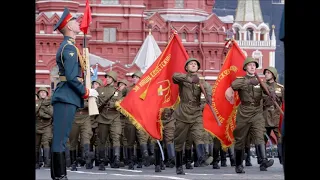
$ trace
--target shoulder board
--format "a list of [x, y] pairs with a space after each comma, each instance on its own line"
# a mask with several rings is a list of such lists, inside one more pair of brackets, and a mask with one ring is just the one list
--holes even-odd
[[277, 83], [277, 85], [283, 88], [284, 88], [284, 85]]
[[239, 79], [244, 79], [244, 77], [242, 76], [240, 76], [235, 78]]

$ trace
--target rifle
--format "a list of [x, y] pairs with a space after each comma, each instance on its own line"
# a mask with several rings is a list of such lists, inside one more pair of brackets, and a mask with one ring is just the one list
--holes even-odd
[[101, 110], [105, 107], [115, 94], [115, 93], [119, 91], [119, 89], [118, 88], [114, 88], [116, 89], [112, 95], [105, 101], [104, 101], [100, 107], [98, 109], [99, 111], [103, 111]]
[[[86, 35], [84, 35], [84, 42], [83, 55], [85, 62], [86, 68], [85, 73], [86, 71], [85, 78], [85, 85], [87, 89], [91, 89], [91, 77], [90, 70], [89, 55], [89, 51], [87, 47], [86, 46]], [[89, 97], [88, 100], [88, 107], [89, 115], [95, 115], [99, 114], [99, 111], [97, 106], [96, 99], [95, 97]]]
[[[271, 97], [270, 93], [268, 89], [265, 85], [261, 80], [258, 75], [256, 71], [255, 74], [255, 75], [263, 89], [264, 89], [269, 97]], [[280, 112], [283, 116], [284, 114], [284, 113], [279, 105], [275, 100], [276, 99], [271, 98], [272, 100], [272, 101], [276, 107]]]
[[206, 102], [209, 106], [212, 113], [213, 114], [216, 121], [219, 127], [220, 125], [221, 127], [221, 124], [217, 116], [217, 115], [212, 107], [212, 105], [208, 103], [209, 97], [207, 95], [207, 93], [206, 93], [202, 83], [199, 83], [200, 85], [201, 90], [205, 97], [206, 101]]

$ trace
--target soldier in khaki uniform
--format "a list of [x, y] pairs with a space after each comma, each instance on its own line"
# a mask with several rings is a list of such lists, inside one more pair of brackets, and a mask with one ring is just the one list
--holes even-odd
[[[247, 57], [244, 62], [243, 66], [243, 70], [247, 72], [245, 76], [236, 78], [232, 83], [230, 88], [227, 89], [227, 92], [238, 91], [241, 102], [237, 110], [236, 119], [236, 127], [233, 133], [234, 134], [235, 142], [236, 168], [235, 169], [236, 173], [245, 173], [243, 165], [243, 160], [245, 144], [249, 133], [252, 134], [253, 139], [255, 144], [262, 159], [260, 166], [260, 171], [266, 171], [268, 167], [272, 166], [274, 162], [272, 159], [268, 161], [266, 156], [264, 139], [265, 125], [264, 119], [262, 113], [262, 99], [264, 95], [263, 91], [259, 83], [254, 74], [259, 65], [252, 57]], [[233, 93], [226, 93], [227, 100], [230, 100], [233, 96], [230, 95]]]
[[[125, 122], [126, 122], [125, 129], [125, 135], [127, 139], [128, 151], [128, 159], [129, 163], [128, 165], [128, 169], [134, 169], [134, 163], [133, 159], [134, 147], [135, 142], [137, 142], [137, 154], [138, 164], [137, 168], [142, 168], [142, 158], [143, 156], [145, 166], [149, 166], [149, 156], [147, 144], [148, 138], [148, 134], [143, 130], [136, 129], [136, 128], [128, 118]], [[136, 71], [136, 72], [132, 74], [133, 84], [129, 87], [127, 88], [128, 94], [143, 75], [141, 71]]]
[[53, 108], [51, 104], [51, 100], [47, 97], [49, 93], [47, 88], [41, 87], [38, 91], [37, 93], [39, 98], [36, 102], [36, 155], [36, 169], [40, 168], [39, 165], [39, 160], [40, 146], [42, 143], [44, 154], [44, 166], [46, 167], [50, 167], [50, 148], [49, 144], [51, 143], [52, 135], [52, 124]]
[[[98, 147], [97, 149], [99, 140], [98, 137], [98, 122], [96, 120], [97, 115], [93, 116], [90, 116], [91, 122], [91, 126], [93, 135], [92, 136], [90, 140], [90, 151], [95, 152], [95, 156], [94, 158], [95, 164], [97, 167], [100, 163], [98, 155], [99, 154]], [[103, 86], [103, 83], [101, 79], [96, 79], [98, 80], [92, 81], [92, 88], [95, 89], [100, 88], [98, 87]]]
[[109, 154], [109, 156], [113, 156], [113, 158], [108, 157], [112, 162], [111, 167], [119, 168], [120, 164], [120, 143], [121, 129], [120, 112], [117, 111], [114, 103], [122, 98], [122, 93], [113, 85], [117, 80], [117, 73], [113, 71], [109, 71], [106, 75], [107, 82], [105, 86], [97, 88], [97, 91], [99, 94], [97, 102], [99, 109], [102, 109], [100, 113], [96, 119], [98, 123], [98, 129], [99, 145], [98, 147], [99, 151], [99, 155], [100, 161], [99, 170], [105, 170], [105, 160], [106, 146], [105, 146], [108, 136], [110, 136], [112, 142], [113, 148], [113, 154]]
[[[176, 110], [174, 111], [173, 116], [176, 120], [175, 139], [174, 137], [176, 156], [176, 173], [184, 175], [182, 164], [182, 154], [183, 146], [187, 138], [187, 135], [190, 134], [192, 138], [196, 145], [197, 151], [197, 155], [200, 166], [209, 165], [212, 161], [212, 157], [207, 157], [205, 153], [204, 147], [203, 136], [203, 131], [202, 110], [200, 105], [201, 89], [199, 83], [204, 83], [200, 81], [199, 76], [197, 73], [200, 67], [200, 62], [195, 58], [189, 58], [185, 65], [185, 69], [188, 74], [178, 73], [174, 73], [173, 78], [172, 76], [173, 82], [179, 86], [179, 90], [180, 102]], [[205, 90], [208, 95], [211, 94], [211, 88], [204, 86]], [[208, 98], [208, 103], [211, 104], [211, 97]]]
[[[121, 147], [120, 154], [120, 159], [121, 165], [119, 166], [123, 167], [125, 163], [123, 162], [127, 162], [124, 160], [127, 159], [128, 155], [127, 154], [127, 140], [124, 134], [126, 121], [127, 121], [127, 117], [122, 114], [120, 114], [120, 118], [122, 130], [121, 132], [120, 143]], [[117, 85], [119, 89], [122, 93], [122, 95], [124, 98], [127, 94], [127, 91], [126, 87], [129, 86], [129, 82], [125, 79], [123, 79], [118, 81]]]
[[[277, 138], [278, 144], [278, 155], [280, 163], [282, 163], [281, 154], [281, 147], [281, 141], [279, 144], [280, 139], [279, 126], [280, 115], [280, 111], [275, 106], [270, 98], [266, 97], [265, 99], [264, 97], [263, 115], [265, 120], [266, 133], [270, 138], [271, 132], [272, 131], [273, 131]], [[277, 77], [278, 75], [277, 70], [273, 67], [269, 67], [263, 70], [266, 80], [266, 84], [270, 93], [274, 95], [274, 99], [278, 104], [281, 108], [283, 102], [284, 96], [284, 86], [276, 82]]]
[[70, 144], [70, 156], [72, 164], [71, 171], [75, 171], [78, 169], [76, 168], [78, 163], [76, 159], [77, 155], [76, 149], [77, 149], [78, 142], [79, 136], [80, 134], [81, 143], [82, 148], [83, 146], [83, 155], [80, 156], [85, 158], [86, 165], [86, 169], [91, 169], [93, 168], [92, 164], [92, 160], [94, 156], [92, 152], [90, 150], [90, 140], [93, 134], [92, 132], [91, 125], [91, 121], [88, 110], [88, 102], [86, 99], [84, 102], [84, 108], [78, 108], [76, 112], [69, 138]]

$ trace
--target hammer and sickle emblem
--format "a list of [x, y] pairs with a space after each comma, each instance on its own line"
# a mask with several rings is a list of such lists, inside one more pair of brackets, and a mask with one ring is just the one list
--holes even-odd
[[[160, 84], [158, 88], [158, 96], [162, 96], [164, 95], [164, 101], [163, 103], [169, 102], [170, 100], [170, 91], [171, 93], [170, 89], [171, 85], [169, 80], [165, 80], [157, 82], [157, 84]], [[167, 83], [167, 87], [163, 88], [163, 85], [159, 83], [163, 83], [163, 82]], [[168, 92], [165, 95], [164, 94], [164, 92]]]

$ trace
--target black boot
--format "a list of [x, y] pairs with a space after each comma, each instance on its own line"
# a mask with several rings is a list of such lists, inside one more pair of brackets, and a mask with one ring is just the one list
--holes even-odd
[[221, 146], [220, 151], [221, 163], [221, 167], [227, 167], [226, 160], [227, 162], [227, 155], [226, 151], [223, 150]]
[[140, 146], [141, 152], [143, 159], [144, 166], [148, 167], [149, 165], [150, 167], [150, 158], [148, 152], [148, 148], [147, 144], [141, 144]]
[[257, 163], [260, 164], [261, 164], [262, 161], [260, 153], [258, 150], [258, 146], [256, 145], [255, 144], [255, 148], [257, 159]]
[[151, 143], [149, 144], [148, 144], [149, 160], [150, 165], [156, 164], [155, 163], [155, 156], [154, 158], [155, 150], [155, 144]]
[[65, 152], [53, 152], [51, 156], [51, 167], [50, 165], [51, 173], [51, 178], [54, 180], [68, 180], [67, 176], [66, 165], [66, 157]]
[[221, 152], [219, 147], [213, 147], [213, 160], [212, 165], [213, 163], [212, 168], [215, 169], [220, 169], [220, 167], [218, 163], [219, 163], [220, 156], [219, 158], [220, 154], [219, 156], [219, 150]]
[[77, 162], [79, 163], [81, 167], [85, 166], [85, 162], [86, 163], [84, 159], [84, 151], [82, 145], [81, 146], [80, 141], [78, 145], [77, 158]]
[[251, 154], [250, 147], [246, 147], [245, 149], [246, 157], [245, 162], [245, 166], [252, 166], [251, 161], [251, 157], [250, 159]]
[[128, 157], [127, 155], [128, 163], [128, 169], [130, 170], [134, 170], [134, 160], [133, 159], [134, 155], [133, 157], [134, 153], [134, 149], [133, 148], [129, 148], [128, 146], [127, 151]]
[[77, 164], [78, 166], [77, 157], [76, 150], [71, 150], [70, 153], [71, 169], [71, 171], [77, 171]]
[[65, 159], [66, 163], [66, 167], [71, 167], [71, 163], [72, 165], [70, 155], [70, 151], [68, 147], [66, 147], [65, 150], [65, 155], [66, 161]]
[[95, 166], [99, 166], [100, 163], [99, 152], [97, 145], [95, 148], [94, 154], [95, 152], [95, 156], [94, 163], [95, 161]]
[[279, 143], [277, 145], [278, 156], [280, 164], [284, 164], [282, 162], [282, 145], [283, 144]]
[[100, 158], [99, 170], [104, 171], [105, 171], [105, 163], [106, 157], [105, 148], [101, 148], [100, 146], [99, 151], [99, 160]]
[[109, 163], [111, 168], [114, 168], [114, 162], [113, 164], [114, 160], [113, 162], [114, 158], [114, 154], [113, 147], [108, 147], [107, 149], [108, 153], [107, 157], [105, 161], [106, 161], [105, 164], [108, 164]]
[[192, 152], [192, 154], [194, 165], [192, 166], [196, 167], [199, 167], [200, 166], [199, 163], [197, 153], [197, 149], [195, 145], [192, 147], [193, 154]]
[[182, 151], [177, 151], [175, 152], [176, 160], [176, 174], [181, 175], [185, 175], [184, 170], [183, 172], [182, 159]]
[[39, 153], [39, 158], [38, 156], [39, 160], [38, 163], [39, 161], [39, 166], [40, 168], [44, 166], [44, 161], [43, 154], [43, 150], [44, 149], [40, 148]]
[[137, 159], [136, 157], [137, 164], [137, 168], [142, 168], [142, 161], [143, 161], [141, 149], [139, 148], [137, 148], [136, 151], [136, 155]]
[[230, 163], [232, 167], [236, 166], [235, 160], [234, 149], [233, 147], [229, 147], [228, 150], [229, 157]]
[[155, 151], [155, 172], [161, 172], [161, 166], [160, 168], [161, 162], [161, 153], [159, 148], [156, 148]]
[[36, 150], [36, 158], [35, 165], [35, 169], [40, 169], [39, 160], [39, 150]]
[[272, 166], [274, 164], [274, 160], [272, 159], [268, 160], [266, 156], [266, 151], [265, 144], [259, 144], [258, 146], [257, 144], [259, 154], [260, 154], [262, 160], [260, 166], [260, 171], [267, 171], [267, 168]]
[[192, 162], [192, 154], [191, 149], [185, 149], [186, 164], [185, 167], [186, 165], [186, 169], [193, 169]]
[[208, 147], [209, 152], [209, 156], [212, 156], [213, 158], [213, 146], [214, 148], [213, 144], [209, 144]]
[[[168, 160], [167, 158], [168, 165], [167, 167], [173, 168], [175, 165], [175, 155], [174, 144], [172, 143], [168, 144], [167, 145], [167, 151], [168, 157], [167, 156]], [[191, 149], [190, 151], [190, 162], [191, 160]]]
[[120, 147], [118, 146], [114, 146], [113, 149], [114, 154], [113, 155], [113, 164], [112, 162], [113, 166], [112, 168], [119, 168], [120, 166]]
[[86, 169], [93, 169], [92, 158], [93, 160], [94, 156], [93, 152], [90, 151], [90, 147], [89, 146], [91, 145], [87, 144], [84, 144], [83, 146], [84, 154], [84, 158], [86, 163], [85, 167], [86, 165]]
[[235, 150], [235, 157], [236, 165], [235, 169], [236, 173], [245, 173], [243, 165], [243, 161], [244, 151], [242, 150]]
[[119, 167], [124, 167], [125, 163], [124, 162], [124, 150], [123, 146], [120, 146], [120, 158]]
[[127, 146], [124, 146], [122, 150], [123, 152], [123, 158], [124, 166], [128, 165], [128, 150]]
[[51, 162], [49, 161], [51, 161], [50, 154], [50, 148], [45, 148], [43, 149], [44, 153], [44, 167], [50, 167]]
[[197, 154], [198, 160], [200, 167], [202, 167], [210, 165], [210, 164], [213, 160], [213, 157], [208, 157], [205, 153], [205, 149], [203, 144], [198, 144], [196, 147]]

